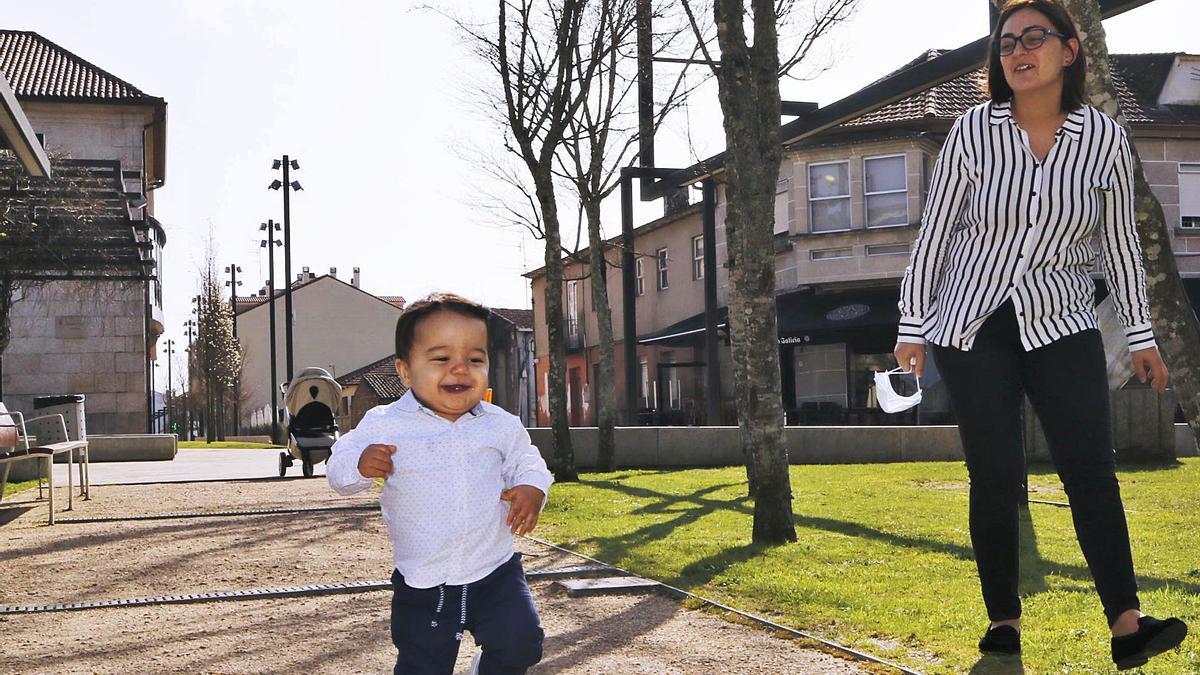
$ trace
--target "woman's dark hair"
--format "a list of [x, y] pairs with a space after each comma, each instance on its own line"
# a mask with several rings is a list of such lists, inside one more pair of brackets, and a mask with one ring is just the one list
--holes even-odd
[[[999, 52], [999, 41], [1005, 23], [1012, 14], [1023, 9], [1033, 9], [1045, 15], [1050, 21], [1054, 30], [1075, 39], [1079, 39], [1073, 20], [1067, 11], [1054, 0], [1012, 0], [1004, 5], [991, 38], [988, 69], [988, 90], [993, 103], [1010, 102], [1013, 97], [1013, 92], [1005, 77]], [[1085, 100], [1086, 60], [1081, 44], [1073, 62], [1065, 68], [1061, 107], [1063, 112], [1071, 112], [1081, 107]]]
[[467, 317], [481, 319], [487, 326], [491, 311], [480, 304], [463, 297], [449, 293], [433, 293], [409, 305], [398, 318], [395, 330], [395, 358], [406, 360], [413, 343], [417, 325], [424, 319], [436, 313], [443, 311], [454, 312]]

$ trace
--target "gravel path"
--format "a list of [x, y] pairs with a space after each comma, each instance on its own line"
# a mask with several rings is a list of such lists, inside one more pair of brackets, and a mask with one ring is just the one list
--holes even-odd
[[[385, 526], [376, 511], [349, 511], [45, 526], [45, 507], [32, 490], [0, 503], [0, 563], [9, 582], [0, 587], [0, 605], [28, 605], [386, 579], [392, 567]], [[315, 597], [89, 610], [0, 617], [0, 672], [220, 672], [387, 672], [396, 657], [388, 634], [388, 591]], [[658, 594], [573, 598], [555, 590], [549, 580], [531, 583], [547, 633], [545, 656], [536, 673], [866, 673], [866, 667], [749, 626], [726, 621], [714, 613], [687, 609], [678, 601]], [[76, 510], [63, 517], [122, 516], [180, 512], [373, 504], [374, 495], [343, 498], [331, 493], [323, 480], [287, 479], [249, 482], [180, 483], [136, 486], [94, 486], [92, 501], [76, 501]], [[579, 559], [523, 539], [519, 544], [529, 571], [582, 565]], [[460, 652], [459, 672], [464, 672], [475, 649], [469, 637]]]

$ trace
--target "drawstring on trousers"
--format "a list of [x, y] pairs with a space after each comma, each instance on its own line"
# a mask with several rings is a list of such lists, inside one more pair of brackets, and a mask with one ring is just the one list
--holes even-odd
[[[455, 637], [457, 641], [461, 641], [464, 633], [467, 616], [467, 593], [468, 585], [463, 585], [461, 589], [460, 616], [459, 627]], [[436, 628], [439, 624], [438, 620], [443, 609], [445, 601], [445, 584], [438, 586], [439, 595], [434, 617], [430, 624], [431, 628]]]

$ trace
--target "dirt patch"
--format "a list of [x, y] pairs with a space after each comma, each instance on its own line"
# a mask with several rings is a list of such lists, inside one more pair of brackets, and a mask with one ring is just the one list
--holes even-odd
[[[386, 530], [377, 512], [360, 510], [45, 526], [45, 506], [33, 490], [0, 505], [0, 561], [10, 582], [0, 588], [0, 605], [46, 604], [385, 579], [392, 565]], [[247, 672], [388, 672], [396, 657], [388, 633], [389, 593], [385, 591], [301, 598], [104, 609], [0, 617], [0, 672]], [[862, 665], [772, 635], [765, 630], [729, 622], [710, 612], [686, 609], [676, 600], [657, 594], [579, 599], [554, 591], [549, 580], [531, 583], [547, 633], [545, 657], [535, 673], [869, 673]], [[333, 494], [322, 480], [289, 480], [94, 487], [92, 501], [76, 501], [76, 510], [62, 517], [130, 516], [168, 513], [374, 504], [373, 494], [346, 498]], [[523, 539], [519, 544], [529, 571], [586, 564], [579, 559]], [[459, 671], [463, 673], [476, 648], [468, 636], [460, 652]]]

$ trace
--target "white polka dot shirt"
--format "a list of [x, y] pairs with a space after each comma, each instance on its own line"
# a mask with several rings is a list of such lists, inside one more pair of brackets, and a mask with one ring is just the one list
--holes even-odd
[[361, 476], [357, 467], [362, 451], [370, 444], [394, 444], [393, 472], [386, 480], [380, 499], [383, 518], [388, 526], [393, 546], [395, 566], [409, 586], [420, 588], [471, 583], [484, 577], [512, 557], [514, 537], [505, 521], [510, 506], [499, 498], [503, 489], [530, 484], [546, 494], [554, 480], [520, 420], [498, 406], [483, 402], [453, 423], [440, 417], [420, 404], [411, 391], [394, 403], [369, 410], [355, 429], [342, 436], [334, 446], [326, 471], [330, 487], [344, 496], [367, 490], [375, 480]]

